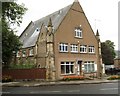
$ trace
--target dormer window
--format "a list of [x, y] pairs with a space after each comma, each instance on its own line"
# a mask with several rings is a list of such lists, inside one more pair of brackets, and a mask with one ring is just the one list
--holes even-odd
[[17, 51], [17, 55], [15, 56], [20, 57], [20, 51]]
[[40, 32], [40, 28], [36, 28], [37, 33], [39, 30]]
[[33, 56], [33, 48], [32, 48], [30, 49], [29, 50], [29, 56]]
[[23, 50], [22, 53], [22, 57], [26, 57], [26, 50]]
[[75, 29], [75, 37], [80, 38], [82, 38], [82, 31], [81, 27], [79, 27]]

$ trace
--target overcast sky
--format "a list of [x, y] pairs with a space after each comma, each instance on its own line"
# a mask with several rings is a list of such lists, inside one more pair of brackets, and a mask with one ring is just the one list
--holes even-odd
[[[110, 40], [114, 42], [115, 44], [115, 49], [118, 49], [118, 3], [120, 0], [79, 0], [80, 3], [91, 25], [95, 33], [96, 33], [97, 28], [99, 30], [101, 41], [103, 42], [107, 40]], [[31, 21], [35, 21], [39, 19], [56, 11], [67, 6], [67, 5], [72, 4], [74, 0], [18, 0], [18, 2], [19, 4], [24, 3], [28, 10], [24, 16], [23, 17], [23, 22], [19, 28], [17, 28], [18, 30], [17, 34], [20, 35], [24, 30], [30, 22]]]

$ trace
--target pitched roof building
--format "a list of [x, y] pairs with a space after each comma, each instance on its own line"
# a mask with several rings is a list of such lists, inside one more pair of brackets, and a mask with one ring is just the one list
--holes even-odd
[[18, 51], [17, 57], [23, 57], [20, 59], [18, 59], [18, 63], [22, 62], [26, 62], [28, 60], [36, 65], [37, 67], [42, 68], [46, 68], [46, 79], [49, 80], [57, 80], [61, 78], [66, 75], [86, 75], [86, 76], [91, 74], [91, 71], [95, 76], [100, 77], [102, 73], [102, 68], [101, 63], [102, 65], [101, 50], [101, 45], [99, 36], [99, 32], [97, 30], [97, 34], [95, 35], [82, 8], [80, 4], [77, 0], [75, 0], [72, 4], [53, 13], [34, 22], [31, 21], [29, 24], [20, 36], [20, 41], [21, 41], [23, 45], [20, 51]]

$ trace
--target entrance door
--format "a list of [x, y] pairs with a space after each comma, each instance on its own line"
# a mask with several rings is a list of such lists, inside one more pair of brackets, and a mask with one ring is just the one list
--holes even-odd
[[78, 75], [82, 75], [82, 61], [80, 60], [78, 60]]

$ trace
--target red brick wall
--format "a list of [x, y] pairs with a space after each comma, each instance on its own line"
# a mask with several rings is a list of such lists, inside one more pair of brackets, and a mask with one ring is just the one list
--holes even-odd
[[35, 68], [33, 69], [3, 69], [2, 72], [2, 76], [7, 76], [5, 75], [10, 76], [14, 79], [45, 79], [46, 77], [46, 69], [44, 68]]

